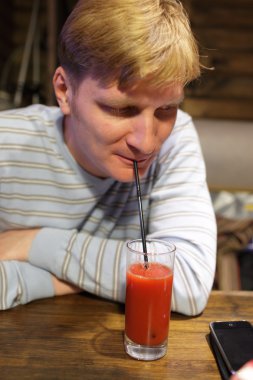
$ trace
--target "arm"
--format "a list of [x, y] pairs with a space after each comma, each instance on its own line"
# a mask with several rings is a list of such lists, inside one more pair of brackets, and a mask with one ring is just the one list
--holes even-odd
[[126, 249], [124, 241], [112, 239], [105, 239], [91, 235], [83, 231], [43, 228], [36, 236], [33, 242], [29, 255], [29, 262], [54, 274], [57, 278], [72, 284], [89, 292], [105, 298], [124, 302], [125, 296], [125, 259]]
[[[120, 253], [125, 250], [124, 242], [97, 238], [85, 233], [74, 230], [67, 230], [47, 228], [42, 229], [12, 230], [0, 233], [0, 263], [1, 267], [0, 280], [0, 296], [1, 300], [0, 309], [4, 309], [27, 303], [33, 300], [58, 295], [77, 293], [84, 289], [106, 298], [124, 301], [125, 291], [125, 256]], [[85, 250], [89, 246], [89, 253], [85, 259]]]
[[0, 310], [3, 310], [11, 308], [21, 304], [25, 304], [36, 299], [44, 298], [53, 296], [54, 292], [51, 274], [42, 269], [34, 267], [30, 264], [26, 262], [21, 262], [12, 260], [14, 261], [0, 261]]
[[81, 290], [78, 288], [59, 280], [43, 269], [35, 267], [26, 262], [14, 261], [0, 261], [0, 310], [12, 308], [21, 304], [25, 304], [37, 299], [52, 297], [56, 295], [62, 295], [80, 292]]
[[163, 151], [160, 158], [161, 163], [159, 176], [153, 189], [150, 213], [149, 236], [164, 239], [168, 238], [174, 242], [177, 248], [175, 264], [172, 309], [188, 315], [196, 315], [204, 310], [213, 284], [216, 261], [216, 224], [212, 205], [206, 183], [205, 167], [197, 136], [190, 120], [186, 126], [176, 129], [171, 136], [169, 155], [167, 151]]
[[82, 290], [70, 284], [60, 280], [43, 269], [33, 266], [27, 262], [28, 254], [33, 240], [39, 230], [37, 229], [29, 230], [13, 230], [0, 233], [0, 310], [11, 308], [21, 304], [25, 304], [33, 300], [38, 299], [67, 294], [76, 293]]

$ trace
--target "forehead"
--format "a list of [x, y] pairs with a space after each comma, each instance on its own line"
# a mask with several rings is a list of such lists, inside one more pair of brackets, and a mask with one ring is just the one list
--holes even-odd
[[176, 83], [172, 83], [168, 85], [162, 87], [158, 87], [150, 86], [148, 80], [144, 80], [139, 82], [138, 82], [133, 86], [130, 89], [126, 90], [126, 94], [130, 97], [139, 98], [154, 98], [159, 99], [159, 101], [163, 99], [169, 101], [181, 101], [183, 97], [184, 90], [184, 86], [182, 84]]
[[112, 83], [107, 86], [102, 85], [99, 81], [94, 79], [90, 77], [87, 77], [80, 83], [78, 92], [81, 97], [85, 96], [100, 101], [116, 101], [114, 100], [120, 101], [144, 103], [151, 101], [165, 104], [174, 102], [179, 103], [183, 100], [184, 86], [179, 83], [174, 83], [161, 87], [157, 88], [150, 86], [148, 80], [144, 80], [137, 82], [129, 88], [121, 89], [120, 90], [117, 83]]

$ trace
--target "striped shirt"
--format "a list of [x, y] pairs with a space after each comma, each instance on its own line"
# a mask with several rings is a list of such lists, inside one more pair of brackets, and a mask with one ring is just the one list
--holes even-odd
[[[140, 237], [140, 231], [136, 189], [134, 183], [121, 183], [111, 178], [99, 179], [84, 171], [76, 162], [65, 144], [62, 131], [63, 116], [59, 108], [40, 105], [33, 105], [22, 109], [10, 110], [0, 112], [0, 231], [15, 229], [41, 228], [34, 240], [29, 255], [29, 262], [9, 261], [0, 261], [0, 309], [6, 309], [38, 299], [54, 295], [51, 273], [63, 280], [76, 285], [89, 292], [108, 299], [124, 302], [125, 288], [126, 241]], [[213, 284], [216, 260], [216, 227], [213, 209], [206, 183], [205, 167], [197, 134], [190, 116], [179, 110], [173, 131], [162, 147], [159, 154], [146, 174], [141, 180], [141, 187], [143, 195], [143, 209], [147, 238], [167, 239], [173, 242], [177, 248], [173, 289], [172, 310], [188, 315], [196, 315], [204, 309]]]

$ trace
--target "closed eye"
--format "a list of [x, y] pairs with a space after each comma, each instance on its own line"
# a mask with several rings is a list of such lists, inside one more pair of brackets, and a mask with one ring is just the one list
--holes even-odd
[[170, 106], [161, 107], [155, 110], [155, 116], [157, 119], [164, 120], [171, 119], [169, 118], [174, 117], [177, 112], [179, 106], [177, 105], [168, 105]]
[[99, 104], [100, 108], [104, 110], [107, 113], [113, 116], [120, 117], [133, 117], [140, 113], [139, 112], [138, 108], [133, 106], [129, 106], [120, 108], [110, 106], [102, 104]]

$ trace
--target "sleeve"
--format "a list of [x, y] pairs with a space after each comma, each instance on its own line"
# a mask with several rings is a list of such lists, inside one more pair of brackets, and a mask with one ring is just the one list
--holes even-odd
[[25, 304], [37, 299], [45, 298], [54, 296], [54, 291], [51, 274], [44, 270], [33, 266], [27, 262], [9, 261], [0, 261], [0, 310], [5, 310], [17, 306], [21, 304]]
[[58, 278], [73, 284], [93, 294], [116, 301], [124, 302], [125, 298], [125, 286], [126, 250], [125, 241], [113, 239], [107, 239], [94, 236], [82, 231], [57, 229], [53, 228], [43, 228], [36, 236], [33, 242], [29, 255], [29, 261], [32, 265], [40, 267], [52, 273]]
[[216, 263], [216, 250], [217, 236], [215, 216], [206, 182], [206, 171], [198, 136], [190, 118], [184, 126], [175, 129], [170, 138], [170, 147], [167, 152], [163, 151], [160, 158], [160, 173], [153, 189], [149, 217], [149, 238], [170, 239], [176, 246], [176, 255], [174, 272], [172, 306], [172, 310], [188, 315], [196, 315], [202, 312], [205, 307], [213, 285]]

